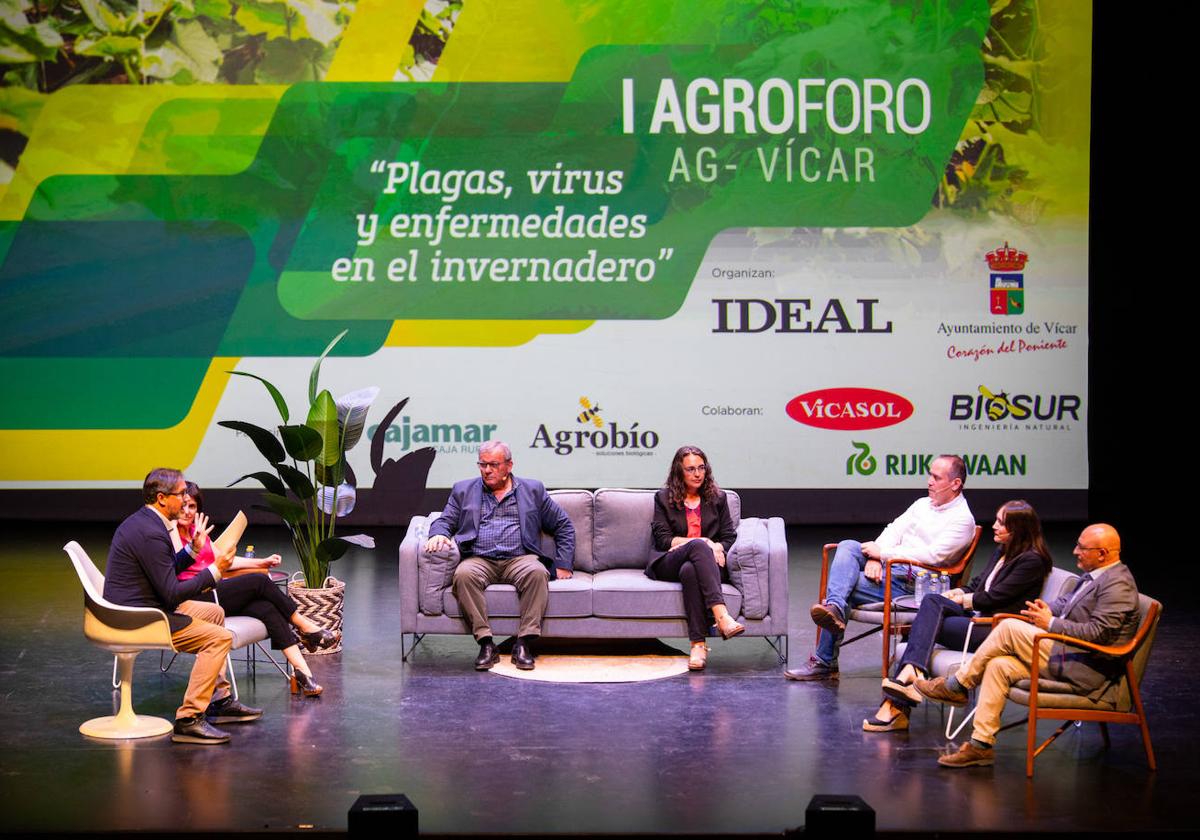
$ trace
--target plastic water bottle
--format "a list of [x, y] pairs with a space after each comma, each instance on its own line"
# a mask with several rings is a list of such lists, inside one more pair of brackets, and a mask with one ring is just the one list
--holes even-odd
[[939, 594], [945, 595], [945, 593], [949, 592], [951, 588], [949, 575], [945, 573], [941, 573], [939, 576], [939, 588], [938, 590]]
[[248, 559], [254, 559], [255, 556], [254, 547], [253, 545], [248, 545], [245, 553], [244, 557]]
[[929, 583], [928, 576], [925, 570], [921, 569], [917, 573], [914, 592], [916, 605], [920, 606], [929, 589]]

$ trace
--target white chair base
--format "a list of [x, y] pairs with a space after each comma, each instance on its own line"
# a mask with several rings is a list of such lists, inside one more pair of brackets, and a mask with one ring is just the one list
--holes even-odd
[[78, 728], [81, 733], [91, 737], [110, 740], [117, 739], [131, 739], [151, 737], [167, 734], [173, 730], [173, 722], [157, 717], [135, 714], [132, 702], [132, 687], [133, 665], [138, 652], [123, 652], [116, 654], [119, 665], [120, 695], [120, 706], [117, 715], [95, 718], [84, 723]]

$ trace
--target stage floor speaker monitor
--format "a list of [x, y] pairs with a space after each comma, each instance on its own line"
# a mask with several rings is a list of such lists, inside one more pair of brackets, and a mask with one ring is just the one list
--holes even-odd
[[806, 809], [805, 836], [839, 836], [843, 837], [867, 835], [875, 833], [875, 811], [858, 795], [814, 795]]
[[418, 810], [404, 794], [376, 794], [374, 795], [360, 795], [349, 810], [347, 826], [350, 836], [384, 832], [400, 838], [418, 838]]

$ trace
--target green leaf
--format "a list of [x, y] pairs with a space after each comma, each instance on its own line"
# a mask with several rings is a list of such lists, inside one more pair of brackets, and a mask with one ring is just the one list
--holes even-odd
[[310, 375], [309, 388], [309, 400], [310, 404], [314, 404], [317, 399], [317, 390], [319, 378], [320, 368], [323, 361], [341, 339], [348, 333], [348, 329], [338, 334], [327, 346], [315, 362]]
[[252, 440], [259, 451], [271, 464], [277, 464], [283, 461], [285, 457], [285, 452], [281, 443], [270, 431], [250, 423], [239, 421], [220, 421], [218, 425], [246, 434]]
[[307, 39], [295, 42], [281, 39], [267, 41], [263, 46], [263, 58], [253, 73], [257, 84], [288, 84], [310, 81], [321, 81], [328, 71], [336, 47], [323, 48], [319, 43]]
[[57, 52], [63, 45], [63, 39], [47, 19], [32, 24], [24, 13], [6, 4], [0, 4], [0, 62], [9, 63], [22, 63], [32, 61], [46, 61], [53, 60]]
[[320, 433], [306, 425], [287, 425], [278, 427], [283, 440], [284, 446], [289, 456], [300, 461], [310, 461], [322, 453], [323, 443]]
[[315, 458], [319, 465], [329, 467], [337, 465], [342, 457], [342, 453], [336, 403], [328, 390], [321, 392], [311, 406], [306, 425], [318, 432], [322, 439], [322, 450]]
[[112, 11], [102, 0], [77, 0], [78, 4], [95, 27], [104, 33], [126, 32], [127, 21], [121, 16]]
[[294, 37], [289, 31], [288, 26], [287, 7], [280, 3], [255, 2], [257, 0], [246, 0], [239, 3], [235, 19], [250, 35], [264, 35], [269, 39], [274, 39]]
[[339, 422], [343, 431], [342, 449], [347, 452], [354, 447], [360, 439], [364, 430], [368, 411], [380, 392], [378, 387], [373, 386], [343, 395], [336, 399]]
[[290, 416], [288, 407], [286, 402], [279, 390], [271, 383], [265, 379], [252, 373], [240, 371], [226, 371], [232, 375], [236, 375], [248, 377], [257, 380], [263, 384], [268, 391], [278, 409], [284, 423], [288, 422]]
[[139, 55], [142, 45], [141, 39], [135, 36], [123, 35], [104, 35], [95, 40], [79, 38], [74, 45], [74, 52], [79, 55], [110, 58], [119, 58], [132, 55]]
[[318, 544], [316, 548], [316, 557], [320, 563], [326, 564], [338, 559], [345, 554], [351, 544], [339, 537], [330, 537]]
[[345, 480], [345, 462], [344, 458], [331, 466], [327, 466], [320, 463], [315, 463], [315, 475], [318, 482], [326, 487], [337, 487]]
[[245, 475], [230, 483], [227, 487], [232, 487], [247, 479], [252, 478], [258, 480], [266, 490], [281, 496], [286, 495], [286, 487], [279, 477], [269, 472], [261, 471]]
[[304, 506], [300, 503], [284, 496], [271, 493], [264, 493], [263, 498], [272, 511], [278, 515], [291, 526], [298, 526], [306, 521], [307, 512]]
[[323, 46], [327, 46], [342, 35], [342, 27], [337, 21], [338, 5], [320, 0], [286, 0], [286, 5], [302, 19], [307, 35]]
[[157, 47], [146, 50], [143, 67], [146, 75], [176, 81], [195, 81], [211, 83], [216, 81], [223, 57], [220, 47], [199, 21], [178, 20], [174, 23], [169, 38]]
[[302, 501], [311, 498], [316, 495], [316, 490], [305, 474], [289, 465], [279, 464], [277, 468], [291, 490]]

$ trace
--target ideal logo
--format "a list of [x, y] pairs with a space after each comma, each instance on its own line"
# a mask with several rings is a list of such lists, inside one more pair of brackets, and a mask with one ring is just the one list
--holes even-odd
[[902, 396], [876, 389], [852, 387], [842, 387], [813, 391], [797, 396], [787, 403], [786, 412], [794, 421], [822, 429], [854, 431], [882, 428], [900, 423], [912, 416], [914, 409], [912, 404]]
[[1023, 270], [1028, 260], [1028, 254], [1011, 247], [1006, 241], [1004, 246], [988, 252], [985, 257], [991, 271], [989, 277], [989, 310], [994, 315], [1019, 315], [1025, 313], [1024, 282]]
[[1079, 422], [1082, 398], [1073, 394], [1019, 394], [1011, 395], [1005, 391], [996, 392], [984, 385], [980, 385], [977, 394], [952, 394], [949, 415], [951, 421], [978, 421], [985, 420], [994, 423], [1010, 418], [1016, 421], [1048, 421], [1061, 424], [1069, 420]]
[[539, 425], [531, 444], [530, 449], [547, 448], [562, 456], [569, 455], [576, 450], [591, 449], [599, 456], [650, 456], [659, 444], [659, 434], [654, 430], [639, 430], [639, 422], [634, 422], [625, 429], [614, 421], [606, 423], [601, 415], [602, 409], [587, 396], [579, 397], [578, 405], [583, 409], [575, 418], [575, 424], [593, 427], [584, 429], [572, 428], [549, 430], [546, 424]]
[[760, 333], [770, 330], [776, 333], [799, 334], [891, 334], [894, 326], [890, 320], [878, 323], [875, 309], [878, 299], [855, 299], [856, 306], [846, 306], [840, 299], [834, 298], [824, 301], [808, 299], [779, 299], [771, 300], [747, 298], [743, 299], [711, 299], [717, 310], [717, 323], [712, 333]]
[[[961, 453], [969, 476], [1025, 476], [1027, 472], [1027, 455], [1023, 453]], [[923, 476], [928, 474], [930, 466], [937, 453], [885, 453], [882, 457], [885, 476]], [[879, 462], [867, 443], [852, 441], [851, 445], [856, 449], [846, 461], [846, 475], [871, 475], [876, 472]]]

